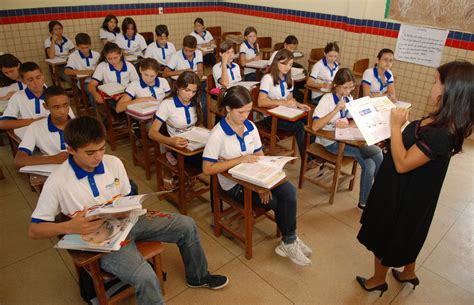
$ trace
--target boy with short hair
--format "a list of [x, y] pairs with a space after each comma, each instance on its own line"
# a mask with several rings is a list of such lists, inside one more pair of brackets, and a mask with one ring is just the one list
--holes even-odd
[[[58, 86], [53, 86], [46, 89], [44, 93], [44, 106], [50, 113], [48, 117], [34, 122], [28, 126], [21, 142], [14, 160], [16, 166], [21, 167], [29, 165], [50, 164], [61, 164], [67, 159], [68, 155], [65, 144], [63, 131], [70, 119], [69, 114], [70, 105], [68, 96], [65, 90]], [[34, 150], [37, 146], [43, 155], [33, 155]]]
[[165, 67], [163, 75], [165, 78], [168, 77], [178, 76], [185, 71], [192, 71], [198, 74], [199, 78], [201, 79], [204, 73], [203, 68], [203, 56], [201, 51], [197, 49], [197, 42], [196, 38], [190, 35], [188, 35], [183, 38], [183, 45], [182, 49], [173, 54], [171, 58]]
[[[126, 196], [132, 190], [123, 164], [117, 157], [105, 154], [105, 128], [97, 119], [85, 116], [70, 121], [64, 131], [69, 158], [47, 179], [32, 218], [29, 230], [29, 236], [35, 239], [52, 237], [61, 234], [75, 233], [88, 234], [97, 230], [105, 220], [95, 217], [85, 217], [87, 209], [94, 205], [102, 204], [117, 196]], [[188, 287], [206, 287], [212, 289], [220, 289], [227, 285], [228, 281], [227, 277], [218, 275], [209, 275], [206, 258], [199, 239], [196, 225], [190, 217], [178, 214], [166, 214], [160, 213], [159, 218], [150, 214], [141, 216], [129, 234], [130, 242], [119, 250], [103, 256], [100, 261], [101, 268], [115, 275], [123, 281], [133, 285], [139, 305], [164, 304], [158, 280], [154, 271], [138, 252], [135, 242], [141, 240], [174, 243], [178, 245], [185, 268]], [[72, 219], [62, 223], [54, 223], [55, 216], [60, 213], [67, 215]]]
[[169, 32], [166, 25], [157, 25], [155, 29], [156, 41], [148, 45], [145, 54], [145, 58], [153, 58], [157, 60], [161, 65], [165, 66], [172, 56], [176, 51], [174, 44], [168, 41]]

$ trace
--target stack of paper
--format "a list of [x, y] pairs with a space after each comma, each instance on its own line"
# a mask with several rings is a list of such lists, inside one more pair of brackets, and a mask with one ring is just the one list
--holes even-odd
[[286, 106], [281, 105], [279, 106], [268, 110], [269, 113], [288, 120], [293, 120], [297, 119], [301, 117], [305, 114], [305, 111], [301, 109], [297, 108], [293, 108]]
[[111, 96], [112, 96], [123, 93], [125, 90], [125, 86], [119, 83], [111, 82], [113, 83], [109, 83], [103, 84], [98, 86], [98, 89], [106, 94], [106, 95]]
[[160, 103], [157, 101], [145, 101], [139, 103], [131, 104], [127, 106], [127, 112], [131, 113], [133, 115], [140, 117], [148, 117], [156, 112]]
[[26, 173], [39, 175], [44, 176], [48, 176], [57, 169], [60, 165], [61, 164], [43, 164], [41, 165], [33, 165], [25, 166], [19, 169], [20, 174], [21, 173]]

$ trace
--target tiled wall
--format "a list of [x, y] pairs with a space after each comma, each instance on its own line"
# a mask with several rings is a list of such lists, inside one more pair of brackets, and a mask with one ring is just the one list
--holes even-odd
[[[370, 21], [364, 13], [356, 16], [348, 14], [344, 16], [335, 14], [317, 13], [313, 6], [307, 11], [273, 7], [265, 7], [225, 1], [193, 2], [176, 1], [163, 3], [143, 3], [139, 2], [134, 4], [75, 6], [38, 9], [0, 11], [0, 51], [13, 53], [24, 61], [33, 60], [39, 63], [45, 68], [43, 43], [48, 34], [47, 29], [47, 21], [54, 19], [61, 19], [64, 26], [65, 35], [72, 39], [77, 32], [82, 31], [91, 34], [94, 49], [101, 50], [101, 44], [98, 37], [98, 30], [106, 13], [112, 12], [119, 16], [132, 16], [136, 21], [140, 31], [152, 31], [157, 23], [166, 23], [171, 31], [170, 40], [179, 47], [182, 37], [192, 31], [192, 21], [198, 16], [203, 17], [208, 26], [221, 25], [224, 31], [243, 31], [246, 26], [252, 25], [257, 28], [259, 36], [271, 36], [274, 43], [282, 41], [289, 34], [295, 34], [300, 42], [300, 49], [307, 55], [312, 48], [323, 47], [329, 41], [337, 41], [341, 47], [340, 60], [343, 66], [352, 67], [354, 61], [363, 58], [370, 58], [370, 67], [374, 64], [377, 52], [384, 47], [395, 49], [396, 40], [400, 23], [378, 22], [379, 16]], [[398, 98], [413, 103], [412, 117], [419, 117], [432, 110], [428, 97], [435, 69], [418, 65], [396, 61], [393, 70], [397, 78], [396, 87]], [[467, 59], [474, 63], [474, 35], [467, 33], [451, 32], [442, 56], [442, 63], [456, 59]], [[158, 15], [158, 6], [164, 7], [165, 15]], [[307, 56], [297, 61], [307, 66]], [[358, 0], [366, 5], [370, 0]]]

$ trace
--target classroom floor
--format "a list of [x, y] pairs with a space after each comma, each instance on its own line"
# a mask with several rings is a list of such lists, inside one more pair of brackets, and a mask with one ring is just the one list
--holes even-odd
[[[355, 281], [355, 275], [369, 276], [372, 272], [372, 255], [356, 240], [361, 212], [356, 207], [358, 190], [338, 193], [334, 205], [327, 204], [328, 196], [308, 183], [298, 193], [298, 235], [313, 249], [312, 266], [300, 267], [273, 253], [278, 241], [274, 236], [275, 225], [267, 220], [260, 222], [254, 232], [254, 256], [250, 261], [244, 258], [242, 244], [222, 236], [216, 239], [210, 227], [211, 215], [208, 202], [195, 201], [189, 206], [190, 214], [198, 224], [211, 272], [226, 274], [231, 282], [223, 290], [191, 289], [186, 287], [183, 274], [183, 268], [177, 247], [167, 244], [163, 257], [164, 270], [168, 273], [165, 298], [168, 305], [187, 304], [408, 304], [474, 304], [474, 182], [473, 178], [474, 156], [474, 141], [465, 141], [465, 152], [453, 158], [444, 186], [428, 238], [419, 256], [417, 273], [421, 283], [414, 292], [409, 285], [398, 284], [389, 273], [387, 278], [389, 289], [380, 299], [377, 292], [369, 293], [363, 291]], [[6, 178], [0, 182], [0, 301], [0, 305], [46, 304], [50, 305], [85, 304], [80, 297], [75, 272], [67, 253], [53, 248], [56, 240], [28, 240], [27, 233], [31, 213], [36, 204], [37, 196], [30, 188], [27, 180], [12, 166], [12, 157], [8, 146], [0, 146], [0, 156]], [[137, 182], [141, 193], [150, 192], [155, 189], [155, 177], [148, 181], [144, 179], [144, 171], [128, 161], [129, 176]], [[160, 202], [156, 199], [146, 202], [146, 208], [177, 212], [177, 208], [166, 202]], [[287, 167], [291, 181], [296, 185], [299, 168], [297, 163]], [[130, 147], [123, 141], [116, 154], [130, 160]], [[136, 304], [135, 299], [131, 298], [120, 304]]]

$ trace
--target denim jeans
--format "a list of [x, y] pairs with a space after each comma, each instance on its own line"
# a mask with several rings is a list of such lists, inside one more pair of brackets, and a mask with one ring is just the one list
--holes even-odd
[[257, 77], [256, 72], [251, 72], [253, 73], [245, 74], [244, 77], [244, 81], [257, 81]]
[[[381, 150], [376, 146], [371, 146], [370, 149], [372, 152], [370, 157], [364, 157], [360, 149], [354, 146], [349, 145], [345, 145], [344, 156], [353, 157], [357, 160], [361, 167], [360, 189], [359, 198], [359, 203], [364, 204], [366, 203], [369, 195], [374, 178], [378, 171], [383, 160], [383, 155]], [[334, 154], [338, 154], [339, 142], [335, 142], [325, 147], [328, 151]]]
[[[296, 141], [301, 158], [305, 157], [304, 156], [304, 145], [305, 133], [304, 128], [307, 122], [306, 118], [305, 118], [292, 122], [281, 119], [278, 120], [277, 127], [278, 130], [287, 131], [295, 133]], [[271, 127], [272, 116], [268, 116], [264, 118], [265, 124]]]
[[101, 258], [100, 265], [104, 270], [113, 274], [126, 283], [134, 287], [139, 305], [143, 305], [164, 304], [160, 289], [159, 282], [153, 269], [142, 257], [136, 247], [135, 241], [157, 241], [169, 243], [176, 243], [179, 249], [185, 268], [185, 274], [187, 282], [191, 284], [196, 284], [200, 283], [209, 275], [207, 261], [202, 247], [194, 220], [190, 217], [178, 214], [169, 214], [161, 212], [151, 216], [147, 215], [141, 216], [129, 234], [130, 243], [122, 248], [117, 252], [113, 252]]
[[[272, 198], [268, 204], [262, 204], [258, 193], [252, 191], [252, 204], [266, 209], [270, 209], [274, 210], [277, 225], [282, 234], [282, 239], [284, 243], [293, 243], [296, 239], [296, 211], [297, 207], [296, 194], [296, 188], [289, 182], [287, 181], [271, 190]], [[244, 199], [244, 194], [243, 187], [238, 184], [226, 192], [230, 196], [236, 200], [243, 203]]]

